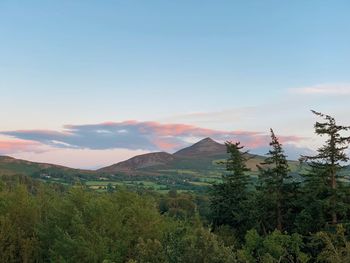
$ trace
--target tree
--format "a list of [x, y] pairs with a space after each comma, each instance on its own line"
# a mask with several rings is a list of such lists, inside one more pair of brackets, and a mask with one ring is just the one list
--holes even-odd
[[247, 263], [253, 263], [257, 262], [266, 263], [292, 262], [299, 263], [305, 263], [309, 261], [309, 256], [301, 251], [304, 245], [301, 235], [295, 233], [291, 235], [286, 234], [276, 230], [264, 237], [260, 236], [256, 230], [252, 229], [246, 233], [245, 237], [245, 241], [242, 248], [237, 252], [238, 256], [238, 262]]
[[250, 183], [250, 178], [247, 172], [251, 170], [246, 167], [247, 156], [247, 152], [240, 152], [244, 147], [238, 142], [236, 143], [226, 142], [227, 151], [229, 155], [229, 157], [226, 162], [226, 169], [228, 173], [222, 176], [222, 183], [214, 185], [211, 194], [211, 202], [212, 218], [214, 226], [229, 225], [244, 235], [245, 230], [243, 226], [247, 224], [249, 216], [249, 210], [247, 206], [248, 205], [249, 195], [248, 187]]
[[112, 184], [113, 183], [108, 183], [106, 189], [108, 193], [112, 193], [116, 190], [115, 189]]
[[160, 199], [159, 204], [159, 209], [162, 214], [167, 213], [167, 215], [180, 219], [188, 219], [194, 217], [196, 210], [196, 206], [193, 200], [191, 195], [185, 193], [177, 194], [175, 189], [171, 191], [169, 191], [168, 195]]
[[319, 262], [342, 263], [350, 262], [350, 243], [347, 238], [345, 234], [345, 229], [340, 223], [336, 228], [336, 233], [318, 232], [314, 237], [315, 241], [321, 241], [322, 246], [322, 250], [318, 253], [317, 258]]
[[6, 190], [0, 192], [0, 262], [32, 262], [39, 261], [38, 255], [39, 249], [39, 244], [36, 227], [40, 219], [40, 216], [38, 212], [39, 207], [36, 201], [23, 184], [10, 191]]
[[[292, 177], [289, 173], [290, 171], [287, 159], [281, 144], [275, 134], [271, 128], [271, 140], [270, 144], [271, 148], [267, 154], [268, 157], [258, 167], [260, 173], [259, 176], [259, 189], [262, 193], [262, 195], [264, 202], [268, 202], [273, 210], [273, 215], [275, 223], [275, 227], [280, 231], [284, 230], [283, 229], [283, 213], [286, 209], [286, 203], [288, 199], [288, 196], [292, 189], [291, 185], [292, 181]], [[267, 213], [270, 211], [266, 211]]]
[[[337, 197], [339, 194], [338, 190], [341, 186], [341, 175], [339, 172], [344, 168], [344, 164], [349, 160], [345, 152], [350, 142], [350, 136], [347, 137], [342, 135], [345, 132], [350, 130], [350, 126], [346, 126], [338, 125], [333, 117], [312, 110], [312, 113], [321, 118], [324, 119], [324, 122], [316, 122], [314, 126], [316, 134], [322, 137], [326, 136], [327, 138], [324, 145], [317, 150], [317, 154], [313, 156], [302, 156], [300, 161], [309, 161], [312, 170], [310, 174], [311, 175], [307, 180], [313, 181], [314, 184], [325, 186], [329, 193], [326, 197], [330, 212], [332, 225], [336, 225], [338, 222], [338, 213], [342, 208]], [[315, 171], [317, 171], [318, 177], [315, 177]]]

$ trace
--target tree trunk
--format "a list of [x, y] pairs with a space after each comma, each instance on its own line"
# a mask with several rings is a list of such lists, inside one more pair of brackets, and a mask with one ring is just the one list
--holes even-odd
[[279, 199], [277, 202], [277, 230], [282, 231], [282, 219], [281, 206], [281, 202]]
[[[336, 204], [336, 195], [335, 191], [337, 187], [336, 180], [336, 176], [334, 167], [332, 167], [331, 174], [331, 186], [333, 191], [332, 202], [332, 207], [335, 208]], [[332, 224], [335, 225], [337, 224], [337, 216], [336, 211], [333, 211], [332, 214]]]

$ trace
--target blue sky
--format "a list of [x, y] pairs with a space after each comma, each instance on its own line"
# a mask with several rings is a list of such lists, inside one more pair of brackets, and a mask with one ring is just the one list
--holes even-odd
[[[311, 137], [314, 119], [308, 111], [312, 108], [335, 115], [340, 121], [350, 123], [349, 110], [350, 84], [350, 3], [346, 1], [170, 1], [132, 1], [71, 1], [32, 1], [1, 0], [0, 5], [0, 102], [4, 110], [0, 113], [2, 135], [0, 145], [0, 153], [33, 160], [54, 162], [79, 167], [96, 167], [155, 149], [151, 147], [120, 147], [100, 149], [81, 144], [63, 148], [44, 143], [44, 139], [18, 136], [18, 130], [32, 131], [36, 130], [67, 132], [65, 125], [96, 125], [107, 122], [123, 123], [131, 119], [141, 123], [176, 124], [190, 125], [229, 134], [233, 131], [266, 132], [273, 126], [281, 136]], [[312, 138], [293, 142], [297, 147], [312, 148], [317, 144]], [[202, 133], [183, 135], [183, 143], [198, 139]], [[41, 144], [38, 151], [33, 148], [35, 143]], [[119, 134], [114, 134], [110, 140], [119, 139]], [[18, 147], [22, 142], [28, 147]], [[94, 136], [90, 140], [100, 140]], [[14, 146], [8, 147], [11, 140]]]

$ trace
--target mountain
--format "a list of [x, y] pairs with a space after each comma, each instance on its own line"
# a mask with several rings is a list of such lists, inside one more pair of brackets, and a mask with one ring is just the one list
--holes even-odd
[[[161, 176], [176, 176], [176, 178], [183, 178], [181, 176], [196, 178], [200, 178], [204, 180], [216, 178], [220, 178], [225, 171], [225, 167], [224, 162], [227, 158], [226, 146], [215, 141], [210, 138], [206, 138], [190, 146], [180, 150], [172, 154], [164, 152], [157, 152], [140, 155], [95, 171], [75, 169], [53, 164], [31, 162], [6, 156], [0, 156], [0, 175], [13, 175], [18, 174], [64, 182], [73, 182], [80, 179], [95, 180], [104, 180], [107, 178], [116, 178], [111, 175]], [[249, 154], [248, 157], [247, 165], [252, 171], [252, 175], [256, 174], [257, 170], [256, 165], [262, 163], [265, 157], [262, 156]], [[298, 171], [299, 163], [295, 161], [288, 161], [294, 174]]]
[[100, 169], [99, 171], [111, 173], [116, 172], [130, 172], [136, 170], [154, 166], [160, 166], [165, 165], [169, 163], [175, 159], [176, 158], [172, 155], [168, 153], [164, 152], [154, 152], [156, 153], [151, 153], [147, 154], [139, 155], [125, 161]]
[[196, 143], [189, 147], [180, 150], [173, 154], [175, 157], [186, 158], [196, 158], [206, 156], [210, 156], [221, 155], [226, 154], [226, 146], [215, 141], [208, 137]]
[[[215, 141], [210, 138], [206, 138], [190, 146], [171, 154], [163, 152], [145, 154], [134, 157], [130, 159], [98, 170], [98, 172], [112, 174], [145, 175], [175, 175], [184, 174], [201, 177], [212, 176], [220, 176], [226, 168], [222, 163], [227, 159], [228, 155], [226, 151], [226, 146]], [[256, 165], [260, 163], [264, 160], [265, 157], [249, 154], [249, 159], [246, 165], [254, 171], [256, 171]]]

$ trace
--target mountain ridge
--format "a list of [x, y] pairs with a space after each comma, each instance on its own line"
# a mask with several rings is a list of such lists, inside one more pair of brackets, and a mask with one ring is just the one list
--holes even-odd
[[142, 169], [149, 169], [153, 167], [159, 169], [168, 167], [166, 166], [172, 166], [172, 162], [180, 161], [184, 159], [190, 159], [201, 158], [204, 156], [215, 156], [219, 155], [226, 154], [226, 149], [225, 145], [219, 143], [208, 137], [207, 137], [190, 146], [183, 148], [172, 154], [165, 152], [160, 152], [148, 153], [140, 155], [135, 156], [127, 160], [113, 164], [109, 166], [101, 168], [97, 170], [98, 172], [109, 173], [117, 173], [119, 172], [128, 174], [137, 172], [138, 173], [142, 173]]
[[[109, 166], [98, 169], [97, 171], [102, 173], [115, 174], [121, 173], [131, 175], [159, 175], [184, 171], [204, 174], [224, 169], [224, 166], [220, 165], [223, 161], [227, 159], [228, 155], [225, 145], [219, 143], [208, 137], [197, 142], [192, 145], [179, 150], [172, 154], [163, 152], [142, 154], [131, 158], [125, 161], [113, 164]], [[252, 170], [256, 170], [256, 165], [263, 161], [264, 157], [262, 156], [250, 154], [247, 164]], [[154, 156], [154, 155], [158, 156], [156, 162]]]
[[[98, 178], [102, 176], [117, 175], [155, 175], [159, 176], [164, 175], [191, 174], [196, 174], [196, 176], [219, 174], [224, 173], [225, 167], [222, 163], [227, 159], [228, 155], [225, 145], [217, 142], [208, 137], [199, 141], [172, 154], [165, 152], [156, 152], [138, 155], [124, 161], [115, 163], [108, 166], [93, 170], [76, 169], [54, 164], [27, 161], [7, 156], [0, 156], [0, 174], [24, 174], [34, 176], [40, 176], [47, 174], [55, 174], [58, 176], [81, 178], [82, 177], [94, 177]], [[257, 171], [257, 165], [264, 161], [265, 157], [259, 155], [249, 154], [249, 159], [246, 164], [253, 172]], [[298, 162], [296, 161], [289, 161], [290, 164], [296, 167]]]

